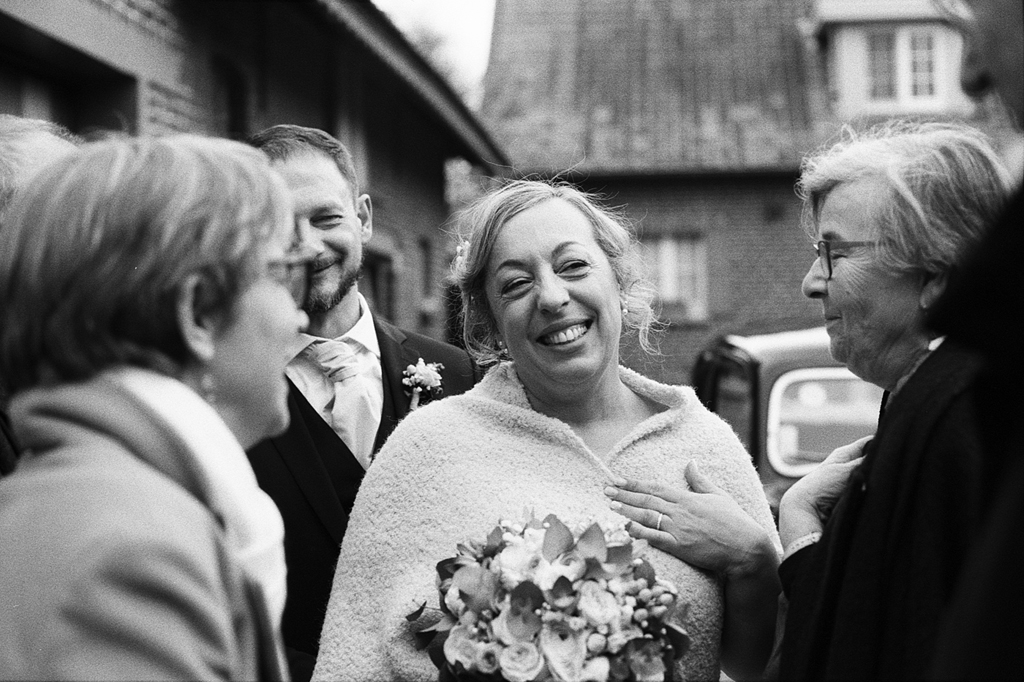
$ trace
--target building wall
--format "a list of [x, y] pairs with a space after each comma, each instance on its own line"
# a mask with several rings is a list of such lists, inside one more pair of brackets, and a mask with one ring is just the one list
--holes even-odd
[[293, 123], [326, 129], [347, 144], [353, 152], [363, 187], [374, 200], [374, 235], [368, 250], [374, 273], [360, 284], [377, 312], [397, 324], [443, 338], [446, 320], [440, 314], [445, 266], [451, 250], [441, 227], [450, 213], [444, 194], [444, 162], [458, 150], [456, 141], [394, 75], [352, 35], [328, 19], [315, 3], [161, 0], [0, 0], [0, 36], [6, 49], [0, 53], [0, 111], [57, 120], [79, 133], [111, 129], [137, 134], [199, 133], [239, 138], [275, 123]]
[[820, 305], [800, 294], [801, 281], [814, 259], [810, 241], [800, 226], [800, 202], [793, 190], [796, 174], [638, 178], [584, 181], [583, 186], [607, 195], [609, 205], [621, 206], [642, 237], [663, 232], [699, 233], [707, 239], [708, 273], [708, 315], [705, 322], [673, 321], [671, 314], [664, 316], [669, 325], [660, 336], [660, 356], [647, 356], [632, 343], [626, 344], [626, 364], [668, 383], [689, 383], [690, 371], [699, 351], [717, 336], [732, 333], [763, 333], [813, 327], [822, 324]]

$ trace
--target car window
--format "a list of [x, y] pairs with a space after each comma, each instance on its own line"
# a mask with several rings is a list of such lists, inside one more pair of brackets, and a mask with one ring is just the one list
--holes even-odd
[[771, 388], [767, 413], [767, 456], [772, 466], [782, 475], [796, 477], [804, 476], [837, 447], [847, 444], [863, 436], [873, 434], [876, 428], [882, 389], [859, 379], [845, 367], [795, 369], [780, 376]]
[[750, 452], [751, 446], [750, 439], [751, 431], [753, 388], [744, 368], [734, 362], [723, 362], [716, 378], [717, 383], [716, 400], [714, 411], [731, 425], [746, 449]]

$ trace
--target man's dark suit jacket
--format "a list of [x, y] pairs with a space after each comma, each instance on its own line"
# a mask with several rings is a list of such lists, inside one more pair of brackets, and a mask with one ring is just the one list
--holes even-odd
[[[288, 593], [281, 627], [294, 681], [307, 680], [311, 676], [340, 548], [354, 500], [365, 471], [346, 446], [290, 381], [290, 428], [282, 435], [259, 443], [247, 453], [261, 488], [272, 497], [284, 518]], [[378, 451], [400, 420], [408, 413], [409, 399], [402, 381], [404, 369], [420, 360], [442, 363], [442, 397], [466, 392], [480, 379], [480, 371], [464, 350], [374, 319], [381, 353], [383, 388], [383, 409], [374, 449]]]

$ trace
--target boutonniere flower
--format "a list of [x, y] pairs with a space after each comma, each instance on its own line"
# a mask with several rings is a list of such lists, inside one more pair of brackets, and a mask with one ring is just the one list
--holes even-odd
[[402, 383], [407, 386], [406, 393], [411, 396], [409, 411], [416, 409], [421, 402], [425, 403], [427, 399], [437, 398], [443, 393], [441, 371], [444, 367], [442, 363], [426, 363], [421, 357], [415, 365], [409, 365], [403, 373]]

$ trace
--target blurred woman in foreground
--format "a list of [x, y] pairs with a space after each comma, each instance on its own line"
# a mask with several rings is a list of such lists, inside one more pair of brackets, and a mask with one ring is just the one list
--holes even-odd
[[287, 427], [285, 367], [307, 318], [296, 307], [306, 292], [308, 258], [294, 250], [291, 208], [286, 190], [260, 152], [225, 140], [181, 137], [97, 142], [43, 169], [12, 205], [0, 232], [0, 307], [7, 315], [0, 333], [0, 374], [6, 383], [15, 432], [26, 451], [15, 473], [0, 482], [0, 668], [9, 679], [276, 679], [285, 677], [278, 632], [285, 591], [282, 520], [272, 501], [258, 487], [243, 449]]

